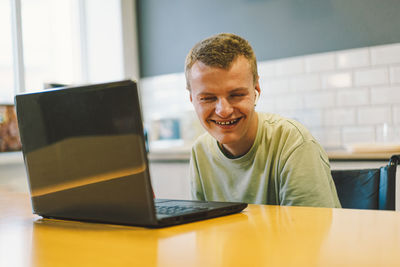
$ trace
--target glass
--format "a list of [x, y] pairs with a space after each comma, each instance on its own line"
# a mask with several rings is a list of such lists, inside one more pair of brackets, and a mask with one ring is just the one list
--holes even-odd
[[399, 144], [400, 142], [400, 127], [397, 125], [389, 123], [384, 123], [381, 125], [377, 126], [376, 136], [376, 140], [378, 143], [387, 144]]
[[14, 95], [14, 86], [12, 48], [11, 16], [11, 12], [10, 1], [5, 0], [1, 0], [0, 3], [0, 61], [0, 103], [5, 104], [11, 104], [15, 101], [13, 99]]

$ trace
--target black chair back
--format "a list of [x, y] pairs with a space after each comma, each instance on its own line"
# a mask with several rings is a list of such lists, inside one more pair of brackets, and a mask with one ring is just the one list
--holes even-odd
[[331, 171], [333, 179], [335, 183], [339, 199], [343, 208], [364, 209], [389, 210], [395, 210], [395, 197], [396, 169], [400, 159], [400, 155], [393, 155], [387, 165], [380, 168], [351, 170], [333, 170]]

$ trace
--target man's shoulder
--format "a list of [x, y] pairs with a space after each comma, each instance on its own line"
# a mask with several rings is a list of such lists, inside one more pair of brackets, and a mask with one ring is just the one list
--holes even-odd
[[314, 139], [309, 130], [301, 123], [299, 121], [276, 114], [270, 113], [259, 113], [261, 123], [263, 123], [263, 126], [266, 131], [271, 133], [275, 135], [275, 134], [279, 135], [283, 137], [294, 138], [298, 138], [304, 140], [302, 141], [314, 140]]
[[204, 133], [198, 137], [197, 137], [192, 146], [192, 150], [202, 150], [206, 149], [206, 150], [212, 146], [215, 141], [215, 139], [207, 132]]
[[[302, 124], [296, 120], [287, 118], [276, 114], [270, 114], [261, 114], [263, 118], [264, 126], [267, 138], [267, 142], [268, 141], [276, 144], [272, 147], [279, 147], [283, 150], [281, 150], [283, 158], [288, 158], [292, 153], [300, 148], [305, 153], [310, 153], [310, 151], [319, 151], [320, 157], [326, 162], [328, 162], [327, 156], [323, 148], [318, 142], [312, 135], [310, 131]], [[276, 145], [277, 143], [282, 145]]]

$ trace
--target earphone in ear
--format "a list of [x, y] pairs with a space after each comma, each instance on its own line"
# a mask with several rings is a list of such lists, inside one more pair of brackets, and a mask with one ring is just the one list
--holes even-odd
[[259, 98], [259, 93], [256, 89], [255, 91], [255, 101], [254, 105], [256, 106], [257, 102]]

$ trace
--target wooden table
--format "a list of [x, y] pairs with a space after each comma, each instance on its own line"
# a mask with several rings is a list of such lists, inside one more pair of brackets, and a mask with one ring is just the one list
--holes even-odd
[[369, 266], [400, 266], [400, 214], [396, 212], [297, 207], [288, 207], [251, 205], [242, 213], [189, 224], [161, 229], [151, 229], [114, 225], [43, 219], [31, 214], [29, 197], [25, 194], [0, 191], [0, 266], [143, 266]]

